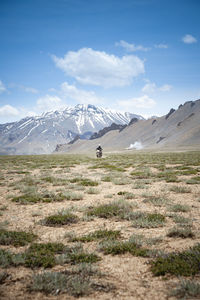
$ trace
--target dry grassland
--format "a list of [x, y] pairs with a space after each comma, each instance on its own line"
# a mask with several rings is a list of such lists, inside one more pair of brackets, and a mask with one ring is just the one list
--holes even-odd
[[92, 158], [88, 156], [68, 155], [22, 156], [0, 156], [0, 299], [75, 299], [79, 297], [83, 299], [175, 299], [179, 298], [188, 299], [200, 298], [200, 152], [160, 153], [144, 153], [135, 152], [126, 154], [110, 154], [101, 159]]

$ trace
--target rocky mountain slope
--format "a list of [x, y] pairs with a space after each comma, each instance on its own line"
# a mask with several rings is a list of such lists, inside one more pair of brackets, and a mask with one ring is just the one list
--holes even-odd
[[180, 105], [177, 110], [171, 109], [168, 114], [164, 115], [163, 117], [153, 118], [146, 120], [139, 120], [138, 122], [134, 122], [122, 130], [113, 130], [106, 133], [99, 138], [86, 141], [78, 140], [72, 145], [66, 145], [59, 149], [62, 152], [77, 153], [94, 151], [95, 147], [100, 143], [105, 151], [121, 151], [127, 149], [142, 149], [146, 150], [151, 149], [165, 150], [188, 149], [200, 149], [200, 100], [186, 102], [184, 105]]
[[109, 126], [113, 123], [120, 124], [128, 124], [133, 117], [144, 119], [140, 116], [129, 113], [122, 113], [94, 106], [95, 105], [83, 105], [79, 104], [74, 107], [68, 107], [64, 110], [45, 113], [41, 116], [24, 118], [18, 122], [9, 123], [0, 125], [0, 154], [48, 154], [55, 150], [57, 144], [64, 144], [70, 142], [78, 134], [82, 136], [82, 138], [88, 138], [95, 132], [107, 126]]

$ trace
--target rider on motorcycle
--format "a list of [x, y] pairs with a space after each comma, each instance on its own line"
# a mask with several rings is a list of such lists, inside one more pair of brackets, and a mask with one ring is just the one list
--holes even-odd
[[102, 150], [103, 150], [100, 144], [99, 144], [97, 148], [96, 149], [97, 157], [101, 157], [102, 155]]

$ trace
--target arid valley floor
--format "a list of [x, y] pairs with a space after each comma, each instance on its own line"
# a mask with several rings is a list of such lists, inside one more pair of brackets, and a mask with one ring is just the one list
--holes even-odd
[[107, 154], [101, 160], [91, 156], [73, 155], [0, 156], [0, 299], [75, 299], [79, 297], [83, 299], [152, 299], [156, 300], [167, 299], [189, 299], [200, 298], [200, 158], [200, 152], [147, 153], [134, 151], [121, 154]]

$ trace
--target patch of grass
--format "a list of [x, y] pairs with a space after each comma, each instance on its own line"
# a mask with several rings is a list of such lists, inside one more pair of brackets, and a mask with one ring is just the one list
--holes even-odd
[[95, 194], [99, 194], [99, 190], [96, 189], [91, 187], [92, 188], [90, 188], [87, 190], [87, 194], [93, 194], [91, 195]]
[[46, 203], [55, 202], [59, 202], [64, 200], [65, 198], [63, 194], [61, 193], [56, 194], [47, 192], [45, 192], [41, 194], [39, 193], [31, 193], [25, 194], [18, 196], [12, 198], [12, 202], [16, 202], [20, 204], [32, 204], [40, 202], [48, 202]]
[[116, 231], [104, 229], [100, 229], [95, 231], [91, 233], [90, 233], [87, 235], [80, 237], [74, 237], [70, 238], [69, 242], [88, 242], [95, 241], [101, 239], [116, 239], [120, 237], [120, 231]]
[[134, 214], [133, 214], [131, 219], [133, 220], [132, 226], [138, 228], [154, 228], [163, 226], [165, 222], [165, 216], [162, 215], [157, 213], [152, 213], [138, 212]]
[[177, 193], [191, 193], [191, 189], [186, 187], [176, 186], [171, 186], [169, 190], [174, 192]]
[[96, 216], [102, 218], [110, 218], [118, 216], [118, 217], [123, 219], [127, 213], [128, 214], [133, 207], [133, 205], [123, 200], [118, 200], [120, 201], [114, 201], [107, 204], [103, 204], [93, 208], [89, 208], [87, 211], [87, 215], [90, 216]]
[[161, 242], [163, 239], [160, 237], [151, 238], [147, 238], [143, 235], [139, 234], [140, 235], [136, 234], [133, 234], [129, 239], [130, 242], [134, 243], [138, 246], [150, 245], [154, 245]]
[[173, 216], [172, 214], [173, 221], [178, 224], [184, 224], [182, 225], [186, 224], [188, 225], [192, 224], [192, 223], [191, 219], [183, 217], [184, 216], [180, 216], [175, 214]]
[[162, 196], [151, 195], [147, 195], [143, 194], [142, 196], [146, 198], [142, 201], [145, 203], [150, 203], [154, 205], [155, 206], [162, 206], [167, 204], [171, 201], [166, 197]]
[[2, 249], [0, 249], [0, 265], [2, 268], [6, 268], [12, 266], [16, 266], [25, 264], [24, 263], [24, 259], [22, 255], [20, 254], [14, 254], [9, 251]]
[[28, 248], [24, 254], [25, 264], [25, 266], [32, 268], [36, 268], [41, 267], [47, 268], [55, 266], [56, 264], [55, 254], [63, 253], [65, 246], [61, 243], [45, 243], [47, 244], [42, 243], [40, 244], [34, 243]]
[[200, 298], [200, 283], [196, 281], [192, 280], [181, 279], [177, 285], [177, 287], [171, 291], [170, 296], [174, 296], [180, 299], [189, 299]]
[[0, 266], [4, 268], [5, 268], [13, 264], [12, 255], [11, 253], [5, 250], [1, 249], [0, 250]]
[[145, 170], [135, 170], [130, 173], [131, 176], [135, 179], [144, 179], [153, 178], [154, 176], [154, 174], [147, 169], [143, 169]]
[[104, 162], [100, 162], [100, 163], [95, 165], [89, 168], [92, 169], [98, 169], [103, 168], [103, 169], [111, 171], [123, 172], [126, 170], [122, 167], [121, 167], [118, 165], [113, 164], [103, 161]]
[[187, 184], [200, 184], [200, 176], [197, 176], [193, 177], [186, 181]]
[[16, 247], [20, 246], [24, 246], [29, 243], [30, 243], [36, 239], [37, 237], [38, 236], [32, 233], [28, 233], [19, 231], [9, 231], [2, 229], [0, 229], [0, 244], [3, 245], [12, 245]]
[[169, 230], [169, 232], [167, 234], [168, 237], [187, 238], [194, 238], [195, 236], [190, 227], [186, 226], [178, 227], [176, 226]]
[[72, 213], [68, 211], [62, 211], [57, 214], [49, 216], [42, 220], [42, 224], [46, 226], [51, 226], [53, 227], [71, 224], [76, 223], [78, 222], [79, 218], [75, 215]]
[[182, 252], [175, 253], [171, 253], [163, 257], [159, 257], [154, 261], [151, 264], [151, 270], [155, 276], [162, 276], [168, 273], [170, 274], [184, 276], [190, 276], [199, 273], [200, 257], [200, 244], [198, 244], [188, 250], [186, 250]]
[[83, 200], [83, 195], [79, 193], [69, 192], [63, 192], [62, 195], [63, 193], [63, 197], [67, 200], [76, 201]]
[[130, 200], [135, 198], [135, 195], [133, 193], [125, 191], [121, 191], [116, 194], [122, 196], [123, 196], [124, 199]]
[[170, 211], [175, 212], [189, 212], [190, 211], [190, 207], [187, 205], [177, 204], [173, 204], [175, 205], [170, 206]]
[[124, 177], [117, 178], [119, 177], [116, 177], [112, 178], [112, 183], [116, 185], [126, 185], [130, 183], [130, 182], [126, 177], [122, 178]]
[[68, 180], [63, 178], [61, 178], [50, 176], [45, 176], [47, 177], [42, 177], [40, 180], [45, 182], [53, 184], [54, 186], [65, 185], [68, 183]]
[[60, 255], [57, 259], [58, 264], [63, 264], [68, 263], [72, 264], [89, 263], [94, 263], [102, 259], [94, 253], [89, 253], [84, 251], [82, 245], [79, 243], [72, 247], [65, 247], [65, 249], [64, 254]]
[[98, 182], [96, 181], [91, 180], [87, 178], [83, 178], [76, 177], [72, 179], [71, 178], [70, 183], [77, 183], [83, 186], [98, 186]]
[[112, 181], [112, 177], [107, 175], [106, 176], [102, 176], [101, 181], [106, 182], [111, 182]]
[[132, 254], [133, 256], [137, 256], [148, 257], [148, 249], [142, 248], [133, 242], [129, 240], [130, 241], [122, 241], [106, 240], [108, 241], [103, 241], [99, 246], [99, 250], [103, 252], [106, 255], [110, 254], [112, 255], [116, 255], [128, 253]]
[[115, 287], [107, 283], [98, 282], [93, 282], [92, 277], [95, 276], [99, 276], [100, 272], [90, 264], [80, 264], [75, 268], [70, 271], [66, 270], [62, 272], [47, 272], [36, 274], [33, 276], [31, 285], [29, 287], [29, 291], [41, 292], [48, 295], [49, 294], [56, 295], [59, 293], [66, 293], [72, 296], [76, 297], [87, 296], [96, 290], [98, 291], [108, 292]]

